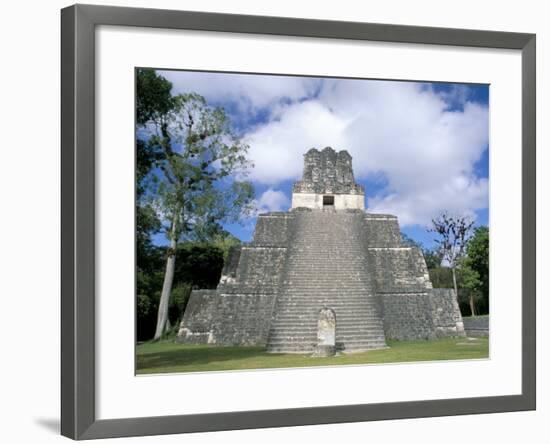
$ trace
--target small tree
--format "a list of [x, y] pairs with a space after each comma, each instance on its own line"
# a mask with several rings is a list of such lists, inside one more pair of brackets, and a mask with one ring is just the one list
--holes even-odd
[[453, 216], [444, 212], [436, 218], [432, 220], [432, 228], [427, 231], [436, 233], [438, 237], [436, 241], [443, 260], [448, 264], [452, 271], [453, 285], [457, 299], [458, 301], [458, 292], [456, 274], [456, 269], [459, 261], [464, 255], [467, 242], [471, 235], [473, 224], [473, 220], [466, 216]]
[[458, 267], [457, 267], [462, 287], [467, 290], [468, 301], [470, 310], [472, 316], [476, 316], [476, 301], [480, 298], [482, 285], [479, 274], [476, 270], [472, 268], [472, 262], [470, 257], [466, 256], [459, 260]]

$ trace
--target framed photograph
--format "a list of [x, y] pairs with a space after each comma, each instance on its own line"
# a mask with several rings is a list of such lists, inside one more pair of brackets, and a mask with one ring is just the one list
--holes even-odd
[[62, 98], [62, 385], [61, 433], [73, 440], [528, 410], [536, 409], [535, 314], [535, 35], [531, 34], [82, 5], [61, 10]]

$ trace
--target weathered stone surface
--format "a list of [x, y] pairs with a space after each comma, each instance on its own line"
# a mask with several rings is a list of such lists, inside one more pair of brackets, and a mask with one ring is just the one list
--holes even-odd
[[316, 356], [324, 357], [333, 356], [336, 352], [336, 317], [334, 312], [335, 311], [327, 307], [325, 307], [319, 311], [317, 338], [317, 347], [315, 353]]
[[355, 183], [352, 165], [352, 159], [348, 152], [344, 150], [337, 152], [330, 147], [326, 147], [321, 152], [314, 148], [310, 149], [304, 156], [304, 164], [303, 177], [301, 181], [296, 182], [293, 188], [293, 192], [299, 192], [323, 194], [359, 194], [364, 195], [364, 190], [362, 186]]
[[227, 259], [222, 270], [220, 281], [220, 284], [230, 284], [234, 283], [236, 279], [237, 269], [239, 264], [241, 251], [241, 246], [232, 246], [229, 250]]
[[[180, 326], [178, 341], [196, 343], [260, 345], [275, 353], [319, 353], [319, 307], [329, 307], [338, 321], [334, 331], [334, 350], [352, 352], [386, 347], [386, 339], [427, 339], [442, 336], [464, 336], [462, 318], [452, 290], [432, 289], [424, 259], [420, 250], [403, 244], [396, 216], [364, 213], [364, 190], [354, 182], [350, 155], [327, 148], [322, 151], [310, 150], [305, 156], [304, 179], [296, 184], [293, 195], [313, 194], [321, 203], [321, 209], [313, 205], [294, 208], [289, 212], [276, 212], [259, 215], [252, 243], [231, 250], [217, 290], [194, 290]], [[326, 207], [322, 206], [324, 193], [333, 193], [334, 198], [351, 196], [362, 201], [359, 208]]]
[[431, 289], [429, 293], [432, 307], [432, 315], [434, 320], [435, 332], [438, 337], [451, 336], [465, 336], [464, 324], [454, 290], [450, 289], [439, 288], [437, 289]]
[[266, 350], [273, 352], [296, 353], [313, 353], [317, 344], [317, 327], [319, 307], [327, 306], [333, 309], [338, 320], [336, 339], [336, 348], [344, 353], [385, 347], [384, 333], [375, 286], [368, 268], [368, 257], [363, 243], [364, 213], [360, 211], [331, 211], [314, 210], [293, 212], [286, 261], [284, 266]]
[[215, 307], [217, 300], [217, 294], [216, 290], [195, 290], [191, 293], [177, 336], [177, 341], [187, 343], [213, 343], [212, 332], [212, 324], [215, 319]]
[[483, 316], [467, 317], [463, 318], [463, 323], [465, 332], [469, 336], [489, 336], [489, 315]]
[[227, 345], [263, 345], [266, 343], [269, 330], [269, 323], [272, 313], [275, 294], [222, 294], [218, 295], [215, 307], [214, 321], [212, 325], [212, 343]]
[[293, 187], [292, 202], [292, 208], [301, 208], [322, 209], [328, 207], [338, 210], [347, 209], [359, 209], [364, 210], [364, 188], [360, 185], [355, 183], [352, 166], [352, 158], [346, 150], [338, 152], [327, 146], [321, 152], [312, 147], [304, 156], [304, 167], [302, 180], [295, 183]]

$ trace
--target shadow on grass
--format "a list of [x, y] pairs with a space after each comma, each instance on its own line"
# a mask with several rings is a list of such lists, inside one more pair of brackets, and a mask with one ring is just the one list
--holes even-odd
[[197, 365], [208, 364], [214, 362], [218, 362], [256, 358], [260, 355], [267, 354], [264, 348], [260, 347], [229, 347], [187, 346], [180, 349], [170, 349], [163, 351], [159, 351], [149, 354], [138, 355], [137, 364], [137, 370], [148, 368], [157, 368], [168, 367], [176, 365]]

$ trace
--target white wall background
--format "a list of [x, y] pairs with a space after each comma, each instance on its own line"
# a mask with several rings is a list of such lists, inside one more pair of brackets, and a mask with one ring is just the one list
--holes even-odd
[[[0, 46], [0, 120], [1, 124], [0, 193], [2, 211], [0, 217], [0, 294], [2, 298], [0, 309], [0, 437], [3, 442], [63, 442], [59, 434], [59, 64], [59, 9], [71, 3], [57, 0], [46, 2], [28, 0], [3, 4]], [[282, 0], [264, 3], [250, 0], [191, 0], [184, 2], [173, 0], [110, 1], [94, 2], [89, 3], [297, 17], [526, 32], [537, 33], [538, 120], [538, 274], [541, 278], [550, 265], [550, 259], [542, 250], [550, 250], [549, 237], [542, 228], [548, 223], [550, 180], [542, 174], [550, 168], [550, 155], [542, 149], [549, 144], [550, 131], [544, 124], [550, 120], [550, 91], [544, 77], [550, 61], [550, 15], [545, 9], [545, 2], [530, 0], [518, 2], [464, 0], [445, 4], [428, 0], [362, 3], [350, 0], [305, 2]], [[539, 278], [538, 293], [538, 408], [536, 412], [514, 413], [364, 423], [143, 438], [131, 438], [136, 442], [172, 442], [205, 443], [307, 442], [315, 440], [320, 443], [348, 441], [429, 443], [498, 442], [548, 442], [550, 414], [550, 391], [545, 377], [548, 373], [550, 329], [544, 325], [543, 314], [548, 305], [542, 296], [549, 291], [548, 284]], [[24, 318], [17, 312], [22, 307]]]

